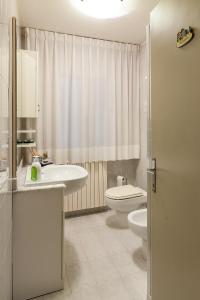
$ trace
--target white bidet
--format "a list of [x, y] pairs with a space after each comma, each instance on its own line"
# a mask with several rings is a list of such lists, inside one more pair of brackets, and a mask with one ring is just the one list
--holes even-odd
[[142, 210], [137, 210], [132, 212], [128, 214], [128, 223], [131, 230], [138, 236], [142, 238], [143, 242], [143, 255], [146, 260], [147, 256], [147, 209], [140, 209]]

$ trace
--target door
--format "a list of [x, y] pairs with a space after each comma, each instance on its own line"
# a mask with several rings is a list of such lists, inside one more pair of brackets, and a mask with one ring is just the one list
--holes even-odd
[[[151, 191], [149, 195], [149, 211], [151, 260], [151, 273], [150, 292], [152, 300], [193, 300], [200, 299], [200, 1], [192, 0], [161, 0], [159, 4], [151, 14], [150, 30], [151, 50], [151, 122], [152, 158], [156, 157], [157, 169], [157, 189], [155, 193]], [[178, 31], [190, 25], [194, 28], [195, 36], [191, 43], [182, 48], [176, 48], [176, 39]], [[150, 187], [153, 175], [149, 174], [148, 181]]]

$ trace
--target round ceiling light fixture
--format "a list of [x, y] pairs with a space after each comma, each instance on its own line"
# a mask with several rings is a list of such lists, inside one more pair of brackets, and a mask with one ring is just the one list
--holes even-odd
[[134, 10], [134, 0], [71, 0], [71, 4], [78, 10], [82, 13], [89, 16], [100, 19], [108, 19], [120, 17], [124, 16], [128, 14], [133, 10]]

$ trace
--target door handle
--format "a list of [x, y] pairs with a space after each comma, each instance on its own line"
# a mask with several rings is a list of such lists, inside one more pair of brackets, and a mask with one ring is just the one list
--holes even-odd
[[150, 175], [155, 175], [156, 170], [151, 168], [149, 168], [148, 170], [147, 168], [147, 173], [152, 174]]
[[156, 192], [156, 159], [152, 159], [152, 164], [151, 162], [152, 168], [147, 169], [147, 173], [151, 175], [152, 177], [152, 190], [155, 194]]

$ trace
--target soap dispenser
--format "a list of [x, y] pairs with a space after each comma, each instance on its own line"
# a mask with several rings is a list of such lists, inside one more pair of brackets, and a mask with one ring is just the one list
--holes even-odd
[[41, 179], [41, 170], [40, 157], [38, 156], [33, 156], [33, 160], [31, 168], [31, 179], [32, 181], [36, 181]]

